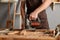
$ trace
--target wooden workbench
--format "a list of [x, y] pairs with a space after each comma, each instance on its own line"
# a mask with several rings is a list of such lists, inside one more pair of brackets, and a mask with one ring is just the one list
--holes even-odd
[[28, 37], [30, 36], [25, 36], [13, 35], [0, 35], [0, 40], [54, 40], [56, 39], [52, 37], [44, 36], [38, 37], [32, 36]]
[[[40, 34], [40, 36], [38, 35], [39, 34], [39, 30], [36, 30], [31, 32], [30, 30], [27, 30], [27, 32], [25, 32], [26, 30], [24, 30], [20, 32], [20, 31], [14, 31], [14, 32], [10, 32], [10, 33], [8, 33], [8, 35], [0, 35], [0, 40], [57, 40], [53, 37], [52, 36], [48, 36], [44, 34], [44, 35], [42, 35], [43, 33]], [[40, 30], [40, 31], [43, 31], [44, 32], [45, 30]], [[21, 34], [21, 33], [24, 33], [24, 34]], [[36, 31], [36, 32], [35, 32]]]
[[60, 35], [59, 35], [56, 40], [60, 40]]

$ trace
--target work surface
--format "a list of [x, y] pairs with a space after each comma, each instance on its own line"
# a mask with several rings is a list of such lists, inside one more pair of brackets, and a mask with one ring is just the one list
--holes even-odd
[[49, 31], [45, 30], [26, 30], [18, 31], [14, 30], [16, 31], [11, 31], [5, 35], [6, 34], [1, 34], [0, 36], [0, 40], [57, 40], [51, 35], [53, 34], [48, 34], [44, 33]]

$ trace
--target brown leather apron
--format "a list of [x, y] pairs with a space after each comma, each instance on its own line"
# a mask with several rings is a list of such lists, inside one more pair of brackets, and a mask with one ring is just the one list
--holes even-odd
[[[32, 12], [42, 4], [42, 0], [26, 0], [27, 12], [28, 15]], [[40, 13], [39, 13], [38, 17], [39, 17], [41, 21], [41, 26], [37, 29], [49, 29], [48, 21], [47, 20], [47, 16], [45, 10], [43, 11]]]

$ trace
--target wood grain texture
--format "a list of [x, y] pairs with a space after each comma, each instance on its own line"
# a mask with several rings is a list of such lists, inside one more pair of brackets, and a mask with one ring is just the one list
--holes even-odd
[[[0, 35], [0, 40], [57, 40], [53, 37], [47, 35], [49, 34], [46, 34], [42, 33], [46, 31], [47, 30], [42, 31], [44, 30], [37, 30], [33, 31], [29, 30], [23, 30], [21, 31], [13, 31], [8, 33], [8, 35]], [[50, 29], [49, 31], [51, 31]]]

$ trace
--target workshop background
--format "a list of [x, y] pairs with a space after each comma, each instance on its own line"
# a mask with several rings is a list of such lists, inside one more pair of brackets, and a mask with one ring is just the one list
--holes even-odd
[[[55, 29], [58, 24], [60, 24], [60, 4], [55, 4], [55, 9], [53, 10], [52, 11], [51, 7], [48, 7], [46, 10], [48, 21], [50, 29]], [[0, 28], [1, 28], [4, 27], [2, 28], [6, 27], [6, 21], [8, 17], [8, 3], [0, 3]], [[14, 5], [15, 4], [11, 3], [11, 5], [10, 9], [11, 7], [10, 11], [11, 19], [13, 17], [13, 13]], [[15, 25], [16, 27], [14, 28], [21, 28], [17, 26], [20, 25], [21, 23], [19, 25], [19, 21], [21, 22], [22, 21], [17, 19], [19, 19], [19, 17], [16, 17], [16, 21], [17, 21]], [[21, 4], [16, 3], [18, 4], [17, 7], [17, 13], [21, 12], [20, 11], [19, 9], [20, 9], [19, 5]]]

